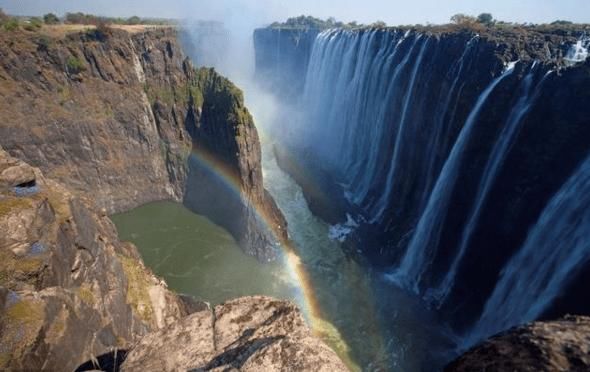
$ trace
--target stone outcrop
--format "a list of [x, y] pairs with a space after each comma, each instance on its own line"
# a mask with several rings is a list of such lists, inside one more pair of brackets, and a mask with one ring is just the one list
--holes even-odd
[[72, 370], [82, 362], [115, 349], [125, 349], [143, 334], [166, 326], [188, 313], [183, 302], [166, 288], [165, 284], [145, 268], [134, 245], [118, 241], [115, 227], [103, 211], [98, 211], [92, 204], [51, 180], [44, 178], [40, 171], [12, 157], [0, 148], [0, 268], [0, 369], [25, 370]]
[[482, 344], [468, 351], [444, 369], [448, 372], [481, 371], [584, 371], [590, 370], [590, 317], [567, 317], [561, 320], [550, 322], [538, 322], [510, 330], [486, 341]]
[[301, 313], [293, 304], [265, 297], [248, 297], [227, 302], [214, 308], [195, 313], [164, 329], [145, 336], [127, 355], [121, 371], [137, 371], [150, 370], [167, 371], [190, 370], [217, 371], [233, 370], [246, 371], [346, 371], [347, 369], [333, 351], [312, 335], [306, 326]]
[[[50, 176], [67, 184], [76, 193], [89, 196], [109, 214], [124, 211], [152, 201], [172, 199], [192, 201], [188, 206], [199, 213], [206, 214], [231, 232], [246, 252], [266, 261], [274, 256], [273, 246], [286, 235], [284, 218], [262, 186], [259, 139], [252, 119], [244, 105], [241, 92], [230, 82], [209, 69], [195, 69], [182, 51], [174, 28], [162, 28], [134, 33], [118, 30], [91, 30], [58, 36], [22, 31], [0, 34], [0, 144], [11, 154], [41, 169]], [[217, 169], [205, 174], [198, 167], [189, 167], [192, 149], [200, 153], [207, 152], [232, 180], [238, 193], [215, 187]], [[266, 222], [262, 225], [253, 210], [264, 211]], [[205, 204], [196, 201], [207, 189], [211, 190]], [[210, 209], [211, 200], [229, 200]]]

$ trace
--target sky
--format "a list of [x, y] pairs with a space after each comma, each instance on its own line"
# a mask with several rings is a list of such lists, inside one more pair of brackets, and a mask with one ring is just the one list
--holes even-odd
[[583, 23], [590, 23], [590, 0], [351, 0], [166, 0], [0, 0], [0, 7], [10, 14], [29, 15], [39, 15], [51, 12], [58, 14], [79, 11], [102, 15], [127, 17], [133, 15], [148, 17], [208, 19], [222, 20], [228, 17], [248, 17], [261, 25], [303, 14], [322, 18], [333, 17], [342, 21], [357, 21], [361, 23], [371, 23], [378, 20], [386, 21], [389, 25], [439, 23], [446, 23], [453, 14], [460, 13], [475, 15], [484, 12], [492, 13], [496, 19], [507, 21], [540, 23], [563, 19]]

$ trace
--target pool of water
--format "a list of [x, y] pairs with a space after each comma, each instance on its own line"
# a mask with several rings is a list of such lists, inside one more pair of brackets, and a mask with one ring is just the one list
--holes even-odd
[[112, 217], [122, 240], [133, 242], [138, 248], [146, 264], [158, 275], [164, 278], [171, 289], [179, 293], [189, 294], [197, 298], [214, 304], [218, 304], [237, 297], [249, 295], [266, 295], [284, 299], [295, 299], [299, 291], [292, 277], [280, 262], [263, 265], [259, 264], [254, 258], [243, 254], [234, 239], [227, 231], [211, 222], [205, 217], [194, 214], [181, 204], [166, 201], [152, 203]]

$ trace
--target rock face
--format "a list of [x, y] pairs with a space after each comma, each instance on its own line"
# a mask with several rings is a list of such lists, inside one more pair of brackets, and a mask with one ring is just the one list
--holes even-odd
[[[185, 204], [197, 212], [207, 215], [214, 221], [227, 228], [238, 240], [239, 244], [262, 261], [268, 261], [276, 258], [273, 246], [287, 239], [286, 222], [271, 196], [263, 187], [260, 143], [252, 117], [244, 106], [242, 92], [226, 79], [216, 74], [211, 70], [202, 69], [188, 78], [205, 99], [198, 96], [191, 99], [185, 124], [194, 142], [195, 153], [189, 160], [189, 172]], [[221, 199], [221, 203], [213, 202]]]
[[264, 297], [248, 297], [227, 302], [212, 309], [195, 313], [167, 328], [144, 337], [128, 354], [122, 366], [122, 371], [140, 371], [147, 370], [170, 371], [186, 370], [221, 371], [229, 370], [252, 371], [346, 371], [347, 369], [332, 350], [310, 334], [298, 309], [291, 303]]
[[[159, 29], [131, 34], [121, 30], [102, 32], [94, 30], [59, 37], [22, 31], [0, 34], [0, 130], [1, 144], [9, 153], [40, 168], [52, 177], [65, 182], [80, 195], [88, 195], [109, 213], [121, 212], [148, 202], [169, 199], [194, 201], [188, 205], [197, 212], [205, 214], [230, 230], [246, 252], [265, 261], [273, 257], [273, 245], [286, 236], [284, 219], [262, 186], [259, 140], [252, 119], [244, 106], [241, 91], [211, 70], [194, 68], [182, 52], [174, 29]], [[211, 187], [215, 182], [215, 172], [205, 174], [188, 165], [192, 148], [199, 152], [207, 152], [234, 182], [238, 195], [229, 195], [227, 190]], [[214, 189], [206, 205], [195, 201], [203, 189]], [[256, 218], [253, 209], [266, 211], [266, 228]], [[216, 209], [207, 209], [211, 200], [232, 200]], [[198, 175], [189, 181], [189, 173]]]
[[236, 299], [211, 310], [208, 305], [170, 292], [163, 281], [146, 269], [134, 245], [118, 241], [115, 227], [103, 211], [98, 212], [92, 203], [78, 196], [54, 181], [44, 178], [40, 171], [10, 156], [0, 148], [0, 255], [0, 370], [73, 370], [80, 365], [83, 370], [113, 368], [128, 354], [123, 370], [152, 370], [173, 371], [192, 368], [219, 370], [230, 367], [246, 371], [265, 370], [301, 370], [342, 371], [347, 370], [335, 353], [310, 333], [299, 310], [291, 303], [260, 297]]
[[12, 157], [0, 148], [0, 279], [0, 369], [53, 370], [72, 370], [84, 361], [115, 349], [125, 349], [141, 335], [166, 326], [187, 313], [183, 302], [167, 289], [165, 284], [144, 267], [134, 245], [118, 241], [115, 227], [103, 212], [98, 212], [92, 204], [70, 192], [59, 184], [44, 178], [40, 171]]
[[444, 369], [448, 372], [480, 371], [590, 371], [590, 317], [567, 317], [561, 320], [550, 322], [538, 322], [511, 330], [492, 338], [480, 345], [467, 352]]

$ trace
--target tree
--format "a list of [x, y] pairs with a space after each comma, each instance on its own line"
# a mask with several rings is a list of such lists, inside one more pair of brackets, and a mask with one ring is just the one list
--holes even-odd
[[552, 21], [551, 25], [572, 25], [573, 23], [573, 22], [565, 20], [557, 20], [553, 22]]
[[127, 20], [127, 24], [132, 25], [137, 25], [142, 23], [142, 20], [137, 16], [132, 16]]
[[387, 24], [383, 21], [377, 21], [370, 25], [370, 27], [375, 28], [386, 28], [387, 26]]
[[495, 22], [495, 21], [491, 13], [480, 13], [482, 14], [478, 15], [477, 20], [478, 22], [487, 26], [492, 26]]
[[463, 25], [476, 23], [476, 19], [473, 17], [460, 13], [452, 16], [450, 20], [451, 20], [451, 22], [459, 25]]
[[48, 13], [43, 16], [44, 23], [50, 25], [58, 24], [60, 23], [60, 19], [53, 13]]

